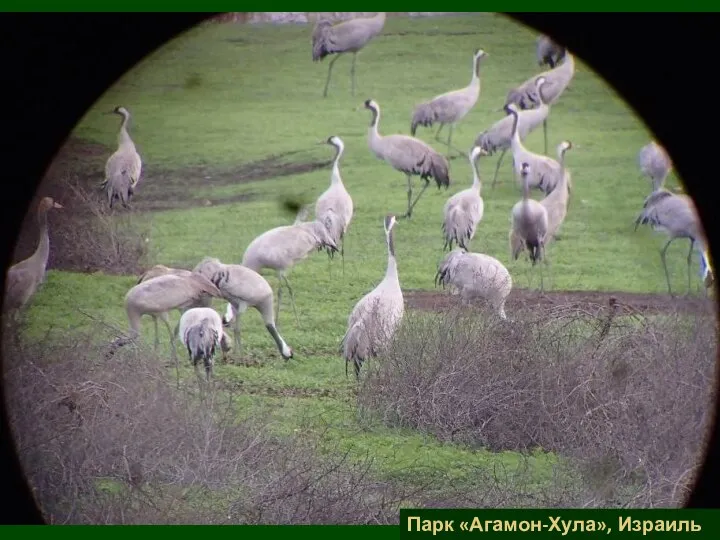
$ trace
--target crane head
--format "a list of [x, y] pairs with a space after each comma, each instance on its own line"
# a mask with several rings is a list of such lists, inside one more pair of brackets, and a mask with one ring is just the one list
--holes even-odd
[[116, 106], [111, 112], [111, 114], [118, 114], [122, 116], [129, 116], [129, 111], [128, 113], [127, 109], [122, 106]]
[[475, 146], [472, 150], [470, 154], [470, 159], [473, 163], [476, 161], [478, 157], [488, 155], [488, 152], [484, 150], [481, 146]]
[[523, 162], [521, 166], [521, 174], [523, 177], [527, 176], [529, 172], [530, 166], [527, 162]]
[[40, 202], [38, 206], [38, 212], [46, 212], [52, 208], [56, 208], [61, 209], [64, 207], [56, 202], [55, 202], [53, 198], [49, 197], [44, 197]]
[[376, 102], [371, 99], [369, 99], [364, 102], [364, 107], [367, 109], [373, 110], [377, 110], [378, 106]]
[[386, 216], [384, 222], [384, 226], [386, 233], [390, 232], [394, 226], [397, 220], [395, 215], [390, 214]]
[[476, 49], [474, 53], [474, 57], [477, 58], [488, 56], [488, 53], [481, 49]]

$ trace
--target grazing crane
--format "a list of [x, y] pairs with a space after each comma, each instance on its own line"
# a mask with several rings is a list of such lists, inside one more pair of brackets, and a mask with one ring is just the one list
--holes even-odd
[[385, 277], [376, 287], [357, 302], [349, 317], [347, 331], [342, 340], [340, 349], [346, 365], [346, 377], [348, 363], [353, 361], [356, 378], [358, 379], [362, 363], [369, 358], [376, 356], [389, 344], [404, 314], [404, 300], [399, 281], [394, 247], [393, 228], [396, 222], [395, 216], [389, 215], [385, 217], [384, 224], [388, 253], [388, 259]]
[[[514, 117], [511, 115], [507, 115], [478, 136], [475, 142], [475, 146], [481, 146], [489, 156], [498, 150], [503, 150], [497, 163], [491, 188], [495, 186], [499, 169], [506, 153], [511, 147]], [[518, 130], [520, 141], [524, 141], [528, 135], [547, 119], [550, 111], [549, 106], [540, 98], [538, 107], [519, 111], [515, 103], [507, 105], [518, 114]], [[542, 83], [545, 79], [539, 78], [538, 81]]]
[[299, 320], [295, 306], [293, 290], [287, 277], [289, 270], [298, 262], [304, 259], [313, 251], [327, 250], [330, 254], [338, 251], [337, 245], [323, 223], [317, 220], [310, 222], [303, 222], [304, 215], [308, 212], [307, 207], [303, 207], [293, 225], [276, 227], [265, 232], [255, 238], [247, 247], [242, 258], [242, 265], [257, 272], [264, 268], [268, 268], [276, 271], [278, 278], [278, 299], [274, 321], [278, 322], [283, 284], [287, 287], [297, 324]]
[[669, 246], [675, 239], [686, 238], [690, 240], [690, 247], [687, 258], [688, 272], [688, 293], [691, 286], [691, 266], [693, 249], [697, 249], [700, 256], [702, 276], [706, 286], [710, 286], [714, 280], [707, 249], [707, 243], [701, 223], [692, 199], [686, 194], [674, 194], [662, 188], [653, 192], [645, 199], [642, 212], [638, 215], [635, 221], [635, 230], [641, 225], [650, 225], [656, 231], [664, 232], [669, 238], [660, 253], [668, 288], [668, 293], [672, 295], [670, 280], [666, 260], [666, 252]]
[[671, 159], [665, 149], [655, 141], [652, 141], [641, 148], [638, 154], [638, 162], [642, 175], [649, 177], [652, 183], [653, 191], [659, 190], [664, 184], [666, 179], [673, 167]]
[[564, 47], [563, 47], [555, 42], [549, 37], [545, 35], [541, 35], [537, 38], [536, 45], [536, 54], [539, 67], [540, 66], [548, 65], [551, 68], [556, 67], [560, 61], [564, 53]]
[[481, 183], [476, 163], [478, 157], [485, 154], [481, 147], [474, 147], [470, 154], [470, 162], [473, 173], [473, 182], [471, 187], [457, 193], [448, 199], [444, 208], [444, 218], [442, 227], [445, 240], [444, 249], [453, 249], [453, 243], [467, 250], [467, 244], [475, 235], [476, 229], [483, 216], [484, 204], [481, 194]]
[[[415, 136], [418, 125], [430, 127], [435, 123], [440, 123], [440, 126], [434, 138], [440, 143], [439, 134], [445, 124], [449, 124], [449, 133], [447, 141], [448, 159], [452, 148], [451, 142], [453, 127], [467, 115], [476, 104], [480, 94], [481, 86], [479, 70], [480, 70], [480, 60], [488, 55], [481, 49], [477, 49], [473, 56], [472, 77], [468, 86], [436, 96], [432, 100], [417, 105], [414, 110], [411, 122], [411, 135]], [[465, 155], [464, 152], [454, 149], [461, 155]]]
[[[344, 238], [353, 216], [353, 201], [345, 187], [340, 174], [339, 162], [344, 150], [344, 142], [337, 136], [332, 136], [325, 141], [336, 149], [332, 170], [330, 187], [317, 199], [315, 207], [315, 218], [324, 224], [335, 245], [339, 244], [344, 276]], [[332, 249], [328, 252], [332, 256]]]
[[127, 126], [130, 119], [130, 113], [126, 108], [118, 106], [110, 114], [117, 114], [123, 117], [118, 136], [118, 149], [111, 155], [106, 163], [104, 180], [101, 184], [101, 188], [106, 190], [110, 208], [112, 208], [115, 200], [119, 200], [125, 208], [129, 208], [129, 202], [133, 195], [141, 174], [142, 166], [142, 161], [127, 130]]
[[158, 276], [138, 284], [131, 288], [125, 296], [125, 306], [130, 328], [129, 336], [119, 337], [112, 342], [108, 356], [112, 356], [117, 349], [136, 339], [140, 334], [140, 321], [143, 315], [149, 315], [153, 318], [155, 334], [154, 347], [156, 351], [159, 345], [158, 318], [164, 322], [170, 338], [172, 357], [175, 362], [177, 375], [179, 380], [178, 364], [174, 336], [178, 333], [179, 325], [173, 331], [170, 327], [169, 312], [176, 309], [182, 312], [205, 301], [207, 297], [222, 298], [220, 290], [204, 276], [194, 273], [188, 276], [170, 274]]
[[[564, 48], [564, 58], [561, 64], [549, 70], [530, 78], [517, 87], [509, 91], [504, 104], [516, 103], [520, 109], [529, 109], [538, 106], [540, 99], [549, 105], [555, 104], [566, 89], [574, 76], [575, 70], [574, 57]], [[543, 89], [543, 95], [539, 96], [536, 80], [539, 76], [545, 78], [548, 84]], [[547, 117], [543, 122], [544, 136], [545, 140], [544, 153], [548, 154]]]
[[556, 238], [559, 229], [566, 217], [571, 187], [571, 179], [570, 172], [566, 170], [564, 161], [566, 151], [574, 147], [570, 141], [562, 141], [559, 145], [557, 150], [562, 172], [560, 179], [554, 190], [539, 202], [546, 209], [548, 217], [548, 229], [546, 235], [546, 245]]
[[329, 20], [321, 20], [317, 22], [312, 35], [312, 61], [321, 61], [326, 55], [337, 54], [329, 63], [327, 77], [322, 97], [327, 97], [333, 63], [344, 53], [353, 53], [353, 57], [351, 69], [352, 95], [355, 96], [356, 80], [355, 74], [357, 53], [369, 42], [382, 31], [386, 17], [383, 11], [370, 18], [356, 18], [333, 25]]
[[[374, 113], [368, 132], [368, 142], [370, 149], [377, 158], [386, 161], [395, 169], [406, 175], [408, 186], [408, 209], [406, 214], [401, 217], [410, 218], [414, 207], [430, 183], [430, 178], [435, 179], [438, 189], [443, 186], [447, 189], [450, 183], [448, 162], [446, 158], [424, 142], [414, 137], [400, 134], [381, 136], [378, 130], [380, 115], [380, 107], [374, 100], [369, 99], [364, 102], [364, 107]], [[425, 184], [416, 199], [412, 202], [412, 175], [419, 175]]]
[[221, 317], [214, 309], [207, 307], [190, 308], [182, 314], [179, 324], [179, 339], [185, 346], [196, 373], [200, 377], [198, 372], [200, 360], [205, 368], [207, 382], [211, 379], [215, 353], [218, 347], [222, 349], [224, 363], [226, 354], [230, 349], [229, 339], [224, 331]]
[[468, 252], [462, 249], [455, 249], [446, 255], [440, 264], [435, 279], [435, 285], [450, 286], [456, 289], [464, 304], [476, 298], [483, 299], [489, 302], [497, 312], [501, 319], [507, 320], [504, 308], [506, 300], [512, 289], [512, 279], [506, 267], [498, 260], [488, 255]]
[[226, 314], [223, 318], [223, 324], [228, 325], [234, 320], [234, 337], [237, 351], [240, 352], [241, 340], [239, 318], [250, 306], [258, 310], [268, 331], [275, 342], [282, 357], [286, 360], [293, 358], [293, 352], [277, 331], [275, 320], [273, 316], [273, 292], [268, 282], [259, 274], [253, 270], [242, 265], [224, 264], [217, 259], [206, 257], [195, 267], [194, 271], [206, 277], [214, 283], [228, 302]]
[[[523, 250], [527, 248], [533, 267], [539, 261], [544, 259], [545, 242], [548, 228], [548, 214], [546, 208], [539, 203], [529, 197], [530, 189], [529, 185], [530, 165], [522, 162], [521, 175], [523, 183], [523, 198], [513, 206], [511, 213], [511, 226], [509, 238], [512, 259], [516, 261]], [[540, 271], [541, 281], [541, 292], [543, 289], [542, 266]]]
[[[513, 123], [511, 143], [511, 149], [513, 157], [513, 165], [517, 176], [521, 176], [521, 163], [528, 163], [531, 171], [531, 176], [528, 181], [531, 188], [537, 188], [544, 192], [546, 195], [552, 192], [560, 178], [562, 170], [560, 164], [553, 159], [547, 156], [534, 153], [527, 150], [522, 143], [520, 139], [518, 126], [519, 120], [518, 112], [512, 106], [506, 106], [505, 109], [507, 113], [513, 117]], [[544, 84], [544, 80], [540, 84]]]
[[50, 249], [47, 216], [48, 211], [54, 208], [60, 209], [64, 207], [49, 197], [44, 197], [38, 204], [36, 216], [39, 228], [39, 239], [37, 247], [32, 255], [10, 267], [6, 274], [4, 308], [12, 314], [13, 318], [17, 317], [20, 311], [31, 299], [45, 279]]

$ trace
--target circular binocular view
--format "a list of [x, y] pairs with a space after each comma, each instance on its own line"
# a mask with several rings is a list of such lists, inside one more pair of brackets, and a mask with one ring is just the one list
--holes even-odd
[[26, 478], [47, 523], [397, 524], [400, 508], [677, 507], [684, 505], [703, 462], [714, 397], [716, 338], [714, 271], [700, 218], [667, 151], [620, 96], [571, 49], [497, 13], [226, 13], [199, 25], [158, 49], [122, 76], [81, 118], [51, 164], [30, 206], [6, 276], [3, 317], [4, 383], [13, 439]]

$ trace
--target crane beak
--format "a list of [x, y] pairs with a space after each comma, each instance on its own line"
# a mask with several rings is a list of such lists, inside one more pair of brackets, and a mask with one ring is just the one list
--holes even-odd
[[54, 202], [53, 205], [54, 208], [62, 209], [63, 207], [62, 205], [56, 202]]

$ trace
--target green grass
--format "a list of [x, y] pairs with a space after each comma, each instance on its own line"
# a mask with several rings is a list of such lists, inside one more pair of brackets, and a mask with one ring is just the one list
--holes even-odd
[[[384, 34], [358, 55], [358, 96], [350, 96], [349, 57], [337, 61], [328, 99], [321, 96], [328, 63], [312, 64], [307, 25], [205, 25], [194, 29], [144, 60], [106, 92], [75, 128], [74, 136], [114, 148], [118, 122], [102, 113], [122, 104], [132, 112], [130, 131], [146, 167], [135, 200], [166, 171], [181, 179], [191, 165], [225, 172], [281, 152], [299, 151], [291, 160], [330, 160], [332, 148], [316, 144], [337, 133], [347, 145], [340, 171], [355, 204], [355, 214], [346, 240], [345, 275], [341, 276], [339, 259], [330, 266], [324, 254], [313, 254], [291, 273], [301, 325], [296, 325], [289, 305], [282, 306], [280, 332], [296, 352], [296, 359], [283, 363], [254, 309], [243, 316], [243, 355], [261, 362], [259, 367], [217, 366], [217, 376], [258, 393], [248, 395], [247, 406], [272, 404], [279, 432], [330, 426], [330, 438], [377, 457], [382, 474], [402, 475], [410, 463], [446, 470], [452, 479], [468, 467], [515, 461], [516, 455], [497, 455], [438, 443], [416, 433], [389, 429], [375, 423], [363, 424], [355, 417], [351, 390], [337, 351], [352, 305], [383, 278], [387, 258], [381, 217], [405, 209], [405, 177], [371, 155], [365, 140], [371, 113], [361, 107], [364, 100], [372, 97], [382, 106], [381, 134], [407, 133], [414, 104], [469, 82], [472, 51], [480, 46], [490, 54], [481, 67], [482, 93], [476, 108], [455, 128], [453, 143], [468, 149], [477, 134], [497, 121], [507, 90], [538, 71], [534, 55], [534, 33], [498, 14], [417, 19], [389, 17]], [[549, 116], [550, 147], [567, 138], [580, 147], [567, 154], [575, 189], [561, 240], [549, 248], [546, 286], [556, 289], [613, 290], [666, 292], [658, 250], [664, 240], [643, 229], [633, 234], [632, 225], [650, 185], [637, 171], [636, 154], [652, 135], [612, 89], [579, 60], [574, 81]], [[239, 263], [250, 240], [267, 229], [292, 222], [293, 218], [280, 212], [276, 199], [288, 195], [315, 198], [329, 185], [330, 167], [316, 172], [216, 187], [200, 178], [188, 180], [186, 198], [223, 197], [252, 192], [257, 197], [248, 202], [152, 213], [150, 248], [156, 263], [192, 268], [203, 256], [215, 256], [228, 263]], [[65, 334], [91, 323], [79, 310], [125, 329], [123, 297], [135, 278], [52, 271], [30, 308], [28, 333], [34, 337], [53, 330]], [[452, 187], [446, 192], [429, 189], [417, 206], [411, 222], [401, 221], [396, 228], [396, 246], [401, 284], [406, 289], [430, 289], [442, 249], [440, 225], [445, 198], [471, 184], [470, 165], [463, 159], [451, 161]], [[534, 284], [527, 261], [509, 262], [507, 239], [510, 209], [521, 195], [511, 178], [509, 155], [501, 170], [500, 184], [492, 191], [488, 185], [498, 156], [479, 161], [484, 181], [485, 215], [471, 247], [499, 258], [512, 273], [516, 288]], [[668, 252], [674, 287], [684, 290], [686, 244], [678, 242]], [[328, 396], [287, 397], [267, 396], [285, 389], [328, 390]], [[534, 151], [542, 151], [542, 130], [535, 131], [524, 144]], [[540, 478], [553, 457], [539, 457], [533, 459]], [[144, 323], [144, 339], [152, 341], [152, 323]], [[442, 150], [425, 129], [418, 135]]]

